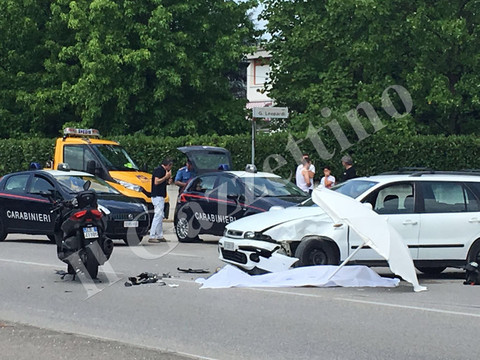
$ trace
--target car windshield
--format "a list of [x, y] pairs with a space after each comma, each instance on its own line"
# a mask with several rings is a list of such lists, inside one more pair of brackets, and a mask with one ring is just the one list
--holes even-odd
[[106, 144], [97, 144], [92, 146], [96, 154], [105, 165], [109, 171], [137, 171], [140, 170], [128, 154], [125, 149], [118, 145]]
[[253, 191], [255, 197], [291, 197], [306, 196], [306, 193], [299, 188], [288, 180], [282, 178], [272, 177], [254, 177], [248, 178], [248, 176], [245, 180], [245, 186], [251, 191]]
[[80, 192], [84, 190], [83, 187], [86, 181], [90, 180], [91, 184], [89, 190], [95, 190], [95, 192], [100, 193], [119, 194], [119, 192], [111, 186], [104, 181], [98, 178], [91, 176], [79, 176], [67, 175], [57, 176], [56, 178], [60, 185], [67, 191], [72, 194]]
[[377, 184], [377, 182], [368, 180], [359, 180], [353, 179], [348, 181], [347, 181], [334, 186], [331, 189], [353, 198], [356, 198], [372, 187]]

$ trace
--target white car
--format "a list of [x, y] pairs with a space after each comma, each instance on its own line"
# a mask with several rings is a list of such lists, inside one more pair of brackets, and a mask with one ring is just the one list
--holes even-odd
[[[416, 268], [424, 273], [438, 274], [448, 267], [462, 267], [473, 260], [480, 264], [480, 173], [470, 172], [444, 172], [420, 171], [407, 174], [387, 174], [353, 179], [332, 188], [363, 203], [370, 203], [374, 211], [383, 216], [388, 217], [388, 221], [402, 237], [409, 249]], [[310, 199], [298, 206], [280, 210], [273, 210], [238, 220], [227, 225], [223, 236], [219, 242], [219, 257], [223, 261], [237, 266], [252, 274], [270, 271], [282, 257], [275, 255], [280, 254], [299, 259], [293, 266], [303, 266], [327, 264], [336, 265], [345, 259], [363, 243], [362, 239], [346, 225], [334, 223], [328, 215]], [[364, 247], [351, 259], [350, 263], [384, 266], [387, 262], [371, 248]]]

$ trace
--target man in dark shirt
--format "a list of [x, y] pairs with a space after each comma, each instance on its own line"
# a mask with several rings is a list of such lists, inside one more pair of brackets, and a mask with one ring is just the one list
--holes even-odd
[[342, 182], [352, 179], [357, 177], [355, 168], [353, 165], [353, 161], [351, 157], [347, 155], [344, 155], [341, 160], [345, 170], [342, 176]]
[[171, 181], [171, 170], [174, 162], [170, 159], [164, 159], [161, 165], [154, 170], [152, 177], [152, 182], [151, 197], [154, 208], [154, 217], [151, 225], [149, 242], [155, 243], [164, 242], [167, 240], [163, 237], [163, 222], [165, 198], [167, 195], [167, 186]]

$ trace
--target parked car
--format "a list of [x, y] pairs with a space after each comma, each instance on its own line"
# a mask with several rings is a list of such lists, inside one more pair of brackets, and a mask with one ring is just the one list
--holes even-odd
[[291, 182], [273, 173], [251, 171], [220, 171], [205, 173], [192, 179], [181, 194], [179, 194], [175, 211], [174, 222], [177, 237], [180, 242], [196, 241], [199, 234], [222, 235], [226, 225], [240, 218], [269, 210], [272, 206], [283, 207], [293, 206], [307, 199], [308, 195]]
[[108, 214], [108, 219], [106, 233], [107, 237], [114, 239], [121, 239], [131, 246], [139, 243], [148, 230], [149, 218], [146, 204], [143, 200], [129, 197], [123, 195], [103, 180], [88, 173], [76, 171], [46, 170], [32, 170], [13, 173], [3, 176], [0, 181], [0, 241], [3, 241], [8, 233], [40, 234], [48, 236], [52, 243], [55, 243], [53, 234], [55, 215], [50, 213], [53, 200], [61, 200], [73, 198], [75, 194], [83, 190], [83, 184], [89, 179], [91, 183], [90, 189], [97, 192], [99, 208]]
[[[424, 273], [437, 274], [441, 272], [447, 267], [461, 267], [472, 261], [480, 262], [480, 173], [468, 172], [433, 172], [429, 171], [406, 174], [394, 174], [373, 176], [353, 179], [338, 185], [332, 189], [364, 203], [369, 203], [380, 216], [388, 217], [388, 221], [402, 237], [409, 249], [416, 268]], [[297, 265], [316, 265], [325, 264], [336, 265], [345, 259], [363, 243], [362, 239], [346, 225], [334, 223], [327, 214], [310, 199], [299, 206], [278, 211], [271, 211], [236, 221], [227, 225], [224, 236], [219, 241], [220, 259], [253, 273], [262, 271], [262, 264], [267, 261], [271, 261], [271, 254], [276, 252], [299, 259]], [[364, 247], [355, 254], [351, 262], [369, 265], [384, 265], [385, 261], [372, 248]]]

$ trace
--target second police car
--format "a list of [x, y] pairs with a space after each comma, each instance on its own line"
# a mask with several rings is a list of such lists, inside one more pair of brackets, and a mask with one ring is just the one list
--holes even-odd
[[[353, 179], [332, 188], [363, 203], [369, 203], [374, 211], [387, 218], [389, 222], [407, 244], [416, 268], [425, 273], [434, 274], [442, 272], [446, 267], [462, 267], [467, 263], [480, 261], [480, 174], [465, 172], [450, 173], [429, 171], [409, 174], [396, 174], [382, 175]], [[226, 227], [225, 234], [219, 241], [219, 256], [221, 260], [239, 267], [251, 273], [265, 272], [277, 258], [271, 254], [280, 254], [299, 259], [293, 266], [324, 265], [336, 265], [343, 261], [362, 244], [361, 238], [345, 224], [337, 224], [318, 206], [311, 199], [299, 206], [278, 211], [272, 211], [236, 221]], [[369, 265], [384, 265], [385, 261], [372, 248], [364, 247], [353, 257], [352, 262]]]
[[174, 219], [174, 224], [177, 237], [180, 242], [189, 242], [197, 240], [200, 234], [222, 235], [226, 225], [238, 219], [254, 214], [267, 211], [273, 206], [284, 208], [295, 205], [307, 199], [308, 195], [291, 182], [275, 174], [263, 172], [257, 172], [253, 166], [247, 166], [247, 171], [218, 171], [201, 174], [190, 181], [183, 192], [178, 196]]

